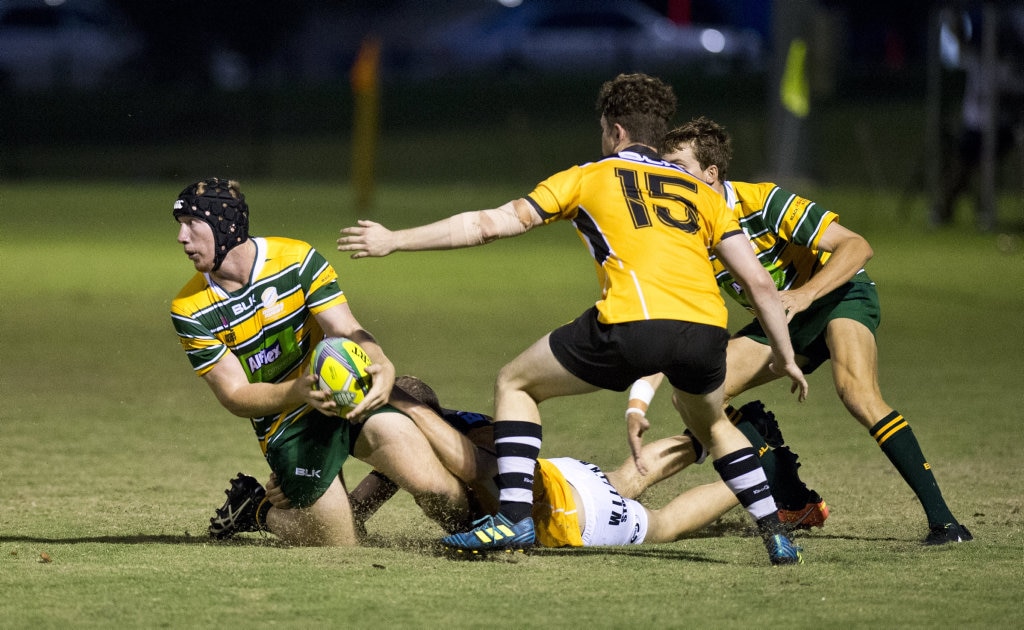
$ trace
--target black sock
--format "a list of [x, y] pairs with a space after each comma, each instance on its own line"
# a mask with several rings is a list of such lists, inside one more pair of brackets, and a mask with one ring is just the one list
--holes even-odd
[[797, 461], [798, 457], [789, 447], [784, 446], [772, 450], [772, 455], [775, 463], [773, 476], [769, 478], [773, 488], [773, 493], [780, 508], [788, 510], [800, 510], [811, 502], [811, 491], [800, 478], [797, 471], [800, 465]]

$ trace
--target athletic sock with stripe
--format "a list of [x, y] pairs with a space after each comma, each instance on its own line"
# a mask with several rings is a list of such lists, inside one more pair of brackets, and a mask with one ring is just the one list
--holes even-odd
[[535, 468], [541, 445], [541, 425], [522, 421], [499, 421], [494, 423], [494, 434], [498, 473], [496, 483], [499, 489], [500, 512], [514, 524], [532, 515], [533, 489]]
[[755, 450], [750, 446], [730, 453], [714, 461], [713, 465], [723, 481], [737, 497], [740, 503], [756, 521], [763, 535], [776, 533], [781, 530], [777, 507], [764, 471]]
[[924, 457], [919, 444], [907, 421], [897, 411], [893, 411], [870, 429], [870, 433], [887, 457], [916, 495], [924, 510], [930, 525], [940, 525], [956, 522], [943, 497], [930, 466]]

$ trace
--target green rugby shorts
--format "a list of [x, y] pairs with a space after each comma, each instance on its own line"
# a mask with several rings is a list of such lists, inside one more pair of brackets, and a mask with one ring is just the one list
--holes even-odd
[[[266, 458], [271, 469], [277, 476], [282, 490], [295, 508], [309, 507], [320, 498], [340, 472], [344, 463], [352, 453], [357, 439], [365, 423], [353, 423], [336, 416], [326, 416], [314, 410], [282, 430], [280, 437], [275, 438], [268, 447]], [[371, 413], [397, 412], [396, 408], [386, 405]]]
[[[863, 324], [874, 334], [880, 323], [880, 306], [876, 286], [870, 282], [849, 282], [817, 300], [805, 311], [795, 316], [788, 328], [795, 353], [809, 361], [801, 370], [808, 375], [831, 357], [825, 339], [825, 332], [829, 321], [843, 318], [852, 319]], [[766, 345], [770, 343], [759, 321], [755, 320], [735, 333], [733, 337], [746, 337]]]

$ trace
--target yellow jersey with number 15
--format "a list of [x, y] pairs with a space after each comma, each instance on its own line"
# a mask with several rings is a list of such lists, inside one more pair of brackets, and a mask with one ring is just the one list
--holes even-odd
[[594, 260], [601, 287], [601, 297], [596, 304], [601, 322], [608, 324], [657, 319], [686, 321], [723, 327], [727, 326], [727, 311], [709, 259], [712, 249], [725, 237], [740, 232], [740, 226], [721, 195], [680, 168], [662, 160], [652, 149], [637, 145], [603, 159], [564, 170], [543, 181], [526, 197], [547, 224], [560, 219], [570, 220]]

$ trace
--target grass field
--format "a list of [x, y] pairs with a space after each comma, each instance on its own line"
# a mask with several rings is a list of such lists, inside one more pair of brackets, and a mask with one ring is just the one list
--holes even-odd
[[[709, 530], [676, 544], [624, 549], [546, 550], [513, 561], [455, 562], [434, 556], [428, 546], [440, 533], [402, 493], [369, 523], [369, 546], [342, 550], [288, 548], [254, 534], [214, 545], [204, 531], [230, 477], [240, 470], [262, 477], [267, 473], [248, 422], [225, 413], [189, 368], [169, 323], [169, 300], [192, 272], [175, 239], [170, 203], [185, 182], [134, 184], [0, 184], [0, 584], [0, 627], [239, 627], [263, 622], [281, 627], [623, 627], [1022, 627], [1024, 563], [1024, 466], [1020, 465], [1024, 283], [1024, 252], [1020, 245], [1020, 199], [1003, 200], [1004, 235], [980, 235], [969, 230], [924, 231], [922, 202], [884, 194], [821, 189], [813, 196], [871, 239], [876, 254], [868, 269], [880, 286], [884, 321], [879, 332], [882, 392], [911, 422], [952, 509], [977, 537], [972, 544], [922, 549], [925, 521], [916, 500], [864, 431], [848, 416], [835, 397], [827, 370], [811, 376], [811, 399], [798, 405], [782, 383], [750, 393], [774, 409], [803, 464], [801, 475], [827, 499], [834, 513], [825, 528], [798, 536], [808, 562], [802, 567], [771, 568], [743, 513], [732, 512]], [[597, 296], [593, 270], [569, 225], [558, 225], [478, 250], [414, 254], [354, 262], [333, 250], [337, 229], [354, 221], [345, 187], [243, 182], [253, 213], [253, 233], [295, 236], [312, 242], [335, 264], [358, 317], [378, 337], [400, 370], [432, 381], [448, 406], [490, 410], [492, 379], [501, 365], [544, 333], [581, 312]], [[601, 393], [544, 403], [545, 455], [571, 455], [613, 467], [628, 454], [622, 428], [623, 394]], [[382, 189], [374, 216], [395, 227], [501, 202], [525, 190], [462, 187], [392, 187]], [[683, 488], [715, 478], [710, 466], [693, 468], [648, 493], [656, 507]], [[652, 438], [680, 431], [666, 396], [654, 400]], [[351, 460], [344, 471], [351, 485], [367, 468]]]

